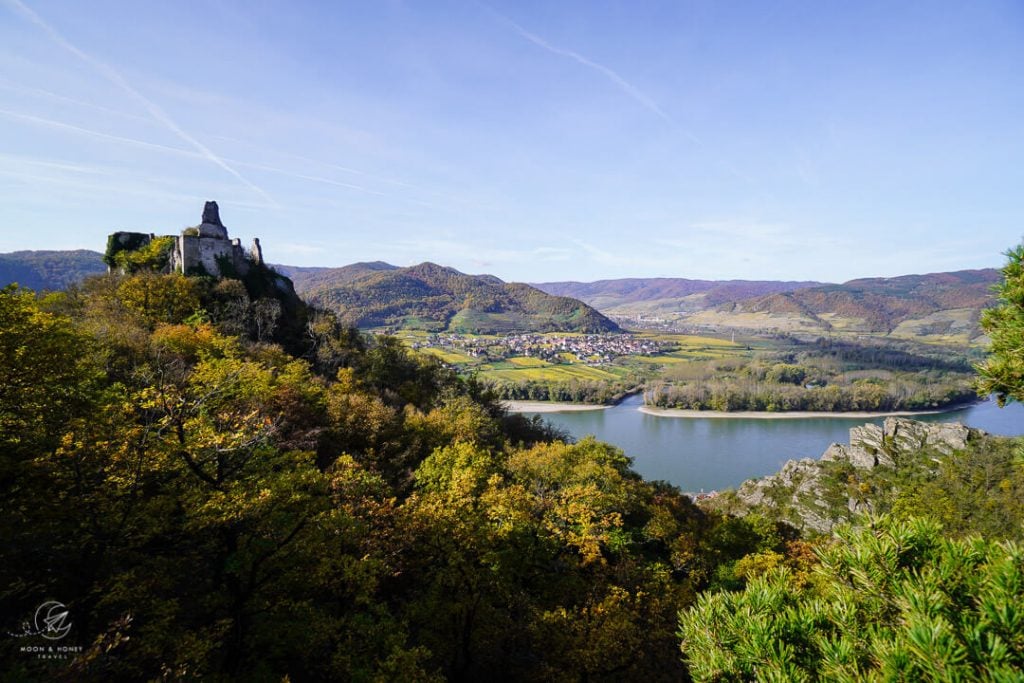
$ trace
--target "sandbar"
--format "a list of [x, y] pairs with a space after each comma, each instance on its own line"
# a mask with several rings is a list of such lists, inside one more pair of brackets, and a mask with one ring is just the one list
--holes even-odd
[[894, 416], [910, 417], [951, 412], [969, 407], [970, 403], [931, 410], [908, 411], [870, 412], [861, 411], [851, 412], [804, 411], [773, 412], [763, 411], [723, 411], [680, 409], [664, 409], [647, 406], [641, 406], [638, 410], [643, 413], [659, 417], [690, 418], [753, 419], [793, 419], [816, 418], [836, 418], [865, 419]]
[[540, 401], [511, 401], [503, 401], [509, 411], [515, 413], [527, 412], [542, 413], [586, 411], [601, 410], [611, 407], [604, 405], [567, 403]]

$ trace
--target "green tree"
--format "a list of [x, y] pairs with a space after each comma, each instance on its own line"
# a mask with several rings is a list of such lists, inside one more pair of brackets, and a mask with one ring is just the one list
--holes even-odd
[[946, 540], [936, 523], [923, 520], [901, 521], [886, 517], [869, 520], [862, 527], [841, 527], [834, 541], [818, 550], [821, 563], [806, 583], [797, 582], [789, 568], [777, 569], [751, 581], [743, 592], [704, 594], [693, 608], [680, 615], [681, 648], [695, 680], [824, 681], [963, 680], [1020, 681], [1024, 670], [1024, 549], [1013, 543], [978, 539]]
[[1024, 243], [1007, 252], [1008, 261], [1002, 270], [1003, 280], [997, 290], [999, 304], [983, 312], [980, 324], [991, 339], [988, 358], [976, 367], [979, 375], [978, 392], [984, 396], [995, 394], [1000, 407], [1008, 401], [1024, 401]]

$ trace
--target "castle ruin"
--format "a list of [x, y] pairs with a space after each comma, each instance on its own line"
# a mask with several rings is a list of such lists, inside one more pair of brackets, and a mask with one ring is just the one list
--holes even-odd
[[[232, 276], [245, 277], [253, 265], [263, 265], [263, 257], [259, 239], [255, 237], [249, 251], [242, 247], [240, 238], [231, 239], [219, 216], [219, 207], [215, 201], [206, 201], [200, 225], [182, 230], [181, 234], [173, 236], [173, 244], [169, 253], [167, 272], [186, 274], [206, 274], [216, 277]], [[153, 234], [126, 232], [117, 232], [109, 237], [107, 254], [109, 267], [113, 269], [112, 260], [116, 252], [136, 250], [147, 245], [157, 237]]]

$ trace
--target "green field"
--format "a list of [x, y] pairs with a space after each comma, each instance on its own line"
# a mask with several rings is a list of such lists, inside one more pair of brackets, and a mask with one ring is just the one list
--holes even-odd
[[477, 359], [458, 351], [433, 347], [421, 348], [421, 352], [438, 358], [443, 362], [452, 365], [468, 365], [477, 363]]
[[494, 366], [507, 364], [487, 364], [478, 367], [480, 379], [491, 379], [515, 383], [527, 381], [542, 382], [589, 381], [602, 381], [619, 379], [627, 374], [628, 370], [618, 366], [594, 367], [581, 364], [575, 365], [547, 365], [543, 367], [515, 367], [511, 368]]
[[526, 368], [538, 368], [551, 366], [551, 364], [541, 359], [530, 357], [514, 357], [508, 359], [508, 362], [517, 367]]

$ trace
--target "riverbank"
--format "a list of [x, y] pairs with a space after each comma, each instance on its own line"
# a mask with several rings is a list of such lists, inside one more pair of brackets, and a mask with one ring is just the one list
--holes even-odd
[[648, 406], [642, 406], [637, 409], [644, 414], [660, 417], [689, 418], [754, 419], [787, 419], [832, 418], [867, 419], [895, 416], [912, 418], [916, 416], [941, 414], [961, 410], [976, 404], [964, 404], [963, 403], [932, 410], [869, 412], [865, 411], [847, 412], [811, 411], [774, 412], [762, 411], [722, 411], [656, 408]]
[[526, 412], [533, 413], [572, 412], [602, 410], [612, 407], [605, 405], [581, 404], [540, 401], [528, 401], [508, 400], [503, 402], [510, 412], [515, 413], [522, 413]]

